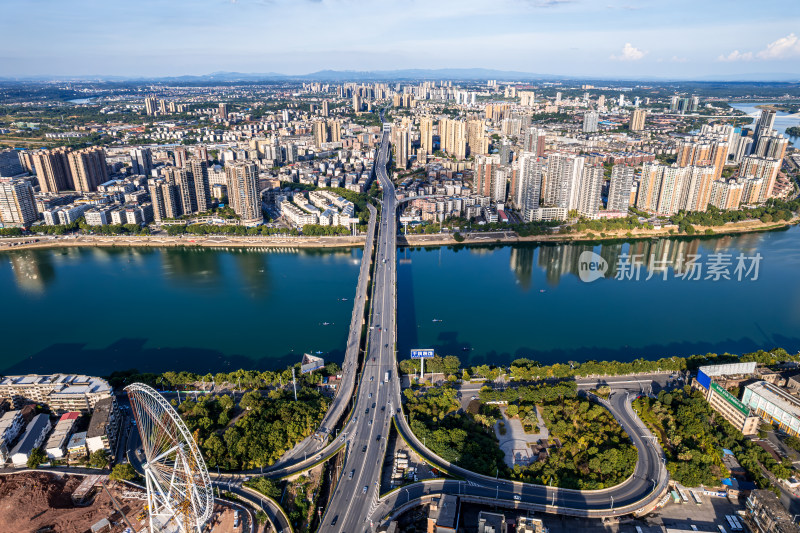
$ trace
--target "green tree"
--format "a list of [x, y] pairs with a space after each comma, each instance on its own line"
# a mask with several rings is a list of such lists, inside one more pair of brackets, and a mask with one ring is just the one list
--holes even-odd
[[516, 417], [519, 413], [519, 406], [515, 404], [511, 404], [507, 406], [506, 411], [506, 415], [511, 418], [512, 418]]
[[137, 473], [133, 467], [130, 463], [121, 463], [114, 466], [111, 473], [110, 472], [109, 478], [116, 481], [129, 481], [133, 480], [137, 477]]
[[34, 448], [31, 452], [28, 458], [27, 463], [28, 468], [35, 469], [41, 464], [47, 461], [47, 457], [44, 451], [39, 448]]
[[105, 468], [108, 464], [108, 451], [104, 449], [100, 449], [95, 451], [90, 454], [88, 463], [91, 467], [100, 469]]

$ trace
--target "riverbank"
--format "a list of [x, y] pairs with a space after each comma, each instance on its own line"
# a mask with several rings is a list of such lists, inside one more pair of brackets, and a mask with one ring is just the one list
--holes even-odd
[[281, 248], [351, 248], [364, 246], [364, 236], [280, 237], [266, 236], [187, 236], [149, 235], [133, 236], [65, 235], [63, 236], [35, 236], [0, 239], [0, 251], [10, 250], [48, 248], [59, 247], [188, 247], [221, 248], [237, 247], [252, 248], [274, 247]]
[[[725, 224], [721, 226], [694, 226], [695, 232], [692, 236], [685, 233], [678, 234], [676, 226], [671, 226], [650, 230], [643, 229], [610, 231], [599, 233], [592, 231], [585, 231], [566, 234], [536, 235], [521, 237], [512, 231], [504, 232], [480, 232], [465, 234], [463, 242], [457, 242], [452, 234], [412, 235], [398, 237], [398, 246], [431, 246], [474, 245], [498, 243], [551, 243], [558, 244], [574, 242], [599, 242], [638, 239], [645, 239], [680, 236], [690, 238], [764, 232], [785, 228], [800, 222], [800, 218], [795, 217], [792, 221], [788, 221], [764, 223], [759, 220], [752, 220]], [[706, 233], [707, 229], [714, 233]]]

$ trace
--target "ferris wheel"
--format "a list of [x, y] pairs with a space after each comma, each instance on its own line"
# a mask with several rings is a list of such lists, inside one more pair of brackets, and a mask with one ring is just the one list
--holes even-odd
[[147, 489], [147, 507], [151, 533], [162, 532], [198, 533], [211, 515], [214, 503], [213, 490], [205, 463], [195, 442], [188, 429], [177, 413], [164, 397], [147, 385], [136, 383], [125, 387], [141, 439], [145, 461], [142, 465]]

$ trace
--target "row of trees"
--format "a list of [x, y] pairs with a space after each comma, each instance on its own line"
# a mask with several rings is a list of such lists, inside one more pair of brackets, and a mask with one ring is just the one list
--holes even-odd
[[690, 225], [713, 226], [721, 226], [730, 222], [759, 219], [765, 222], [779, 221], [783, 220], [788, 221], [792, 219], [794, 213], [800, 210], [800, 200], [785, 201], [778, 199], [770, 199], [764, 206], [735, 210], [720, 210], [710, 204], [705, 212], [680, 212], [670, 217], [670, 221], [682, 228]]
[[221, 372], [214, 374], [200, 374], [184, 371], [179, 372], [169, 371], [160, 374], [152, 373], [141, 373], [135, 369], [114, 372], [106, 378], [114, 388], [122, 388], [129, 384], [137, 382], [148, 384], [159, 390], [178, 390], [193, 389], [204, 384], [213, 384], [219, 386], [229, 386], [240, 390], [245, 389], [255, 390], [272, 388], [276, 386], [289, 384], [292, 379], [292, 368], [294, 368], [296, 380], [299, 386], [315, 386], [322, 382], [323, 376], [333, 376], [341, 370], [337, 363], [331, 362], [315, 372], [301, 373], [299, 363], [282, 370], [268, 370], [264, 371], [239, 369], [231, 372]]

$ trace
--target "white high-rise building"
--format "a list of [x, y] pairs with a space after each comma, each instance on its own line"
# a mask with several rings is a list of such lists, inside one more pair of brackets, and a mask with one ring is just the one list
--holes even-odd
[[578, 188], [578, 195], [576, 208], [579, 214], [588, 218], [595, 218], [598, 213], [601, 200], [601, 191], [604, 178], [604, 167], [601, 165], [594, 165], [590, 166], [584, 166]]
[[630, 198], [634, 175], [634, 167], [627, 165], [617, 164], [612, 167], [611, 177], [608, 195], [607, 210], [610, 211], [627, 213], [629, 208]]
[[598, 122], [599, 114], [595, 111], [589, 111], [584, 114], [583, 125], [583, 133], [592, 133], [598, 131]]
[[16, 179], [18, 180], [0, 180], [0, 221], [4, 224], [11, 224], [23, 226], [28, 226], [38, 219], [38, 212], [35, 201], [33, 189], [28, 181]]
[[544, 195], [544, 204], [551, 207], [558, 207], [570, 211], [578, 209], [579, 190], [585, 159], [574, 154], [560, 153], [551, 153], [548, 158], [546, 185]]

